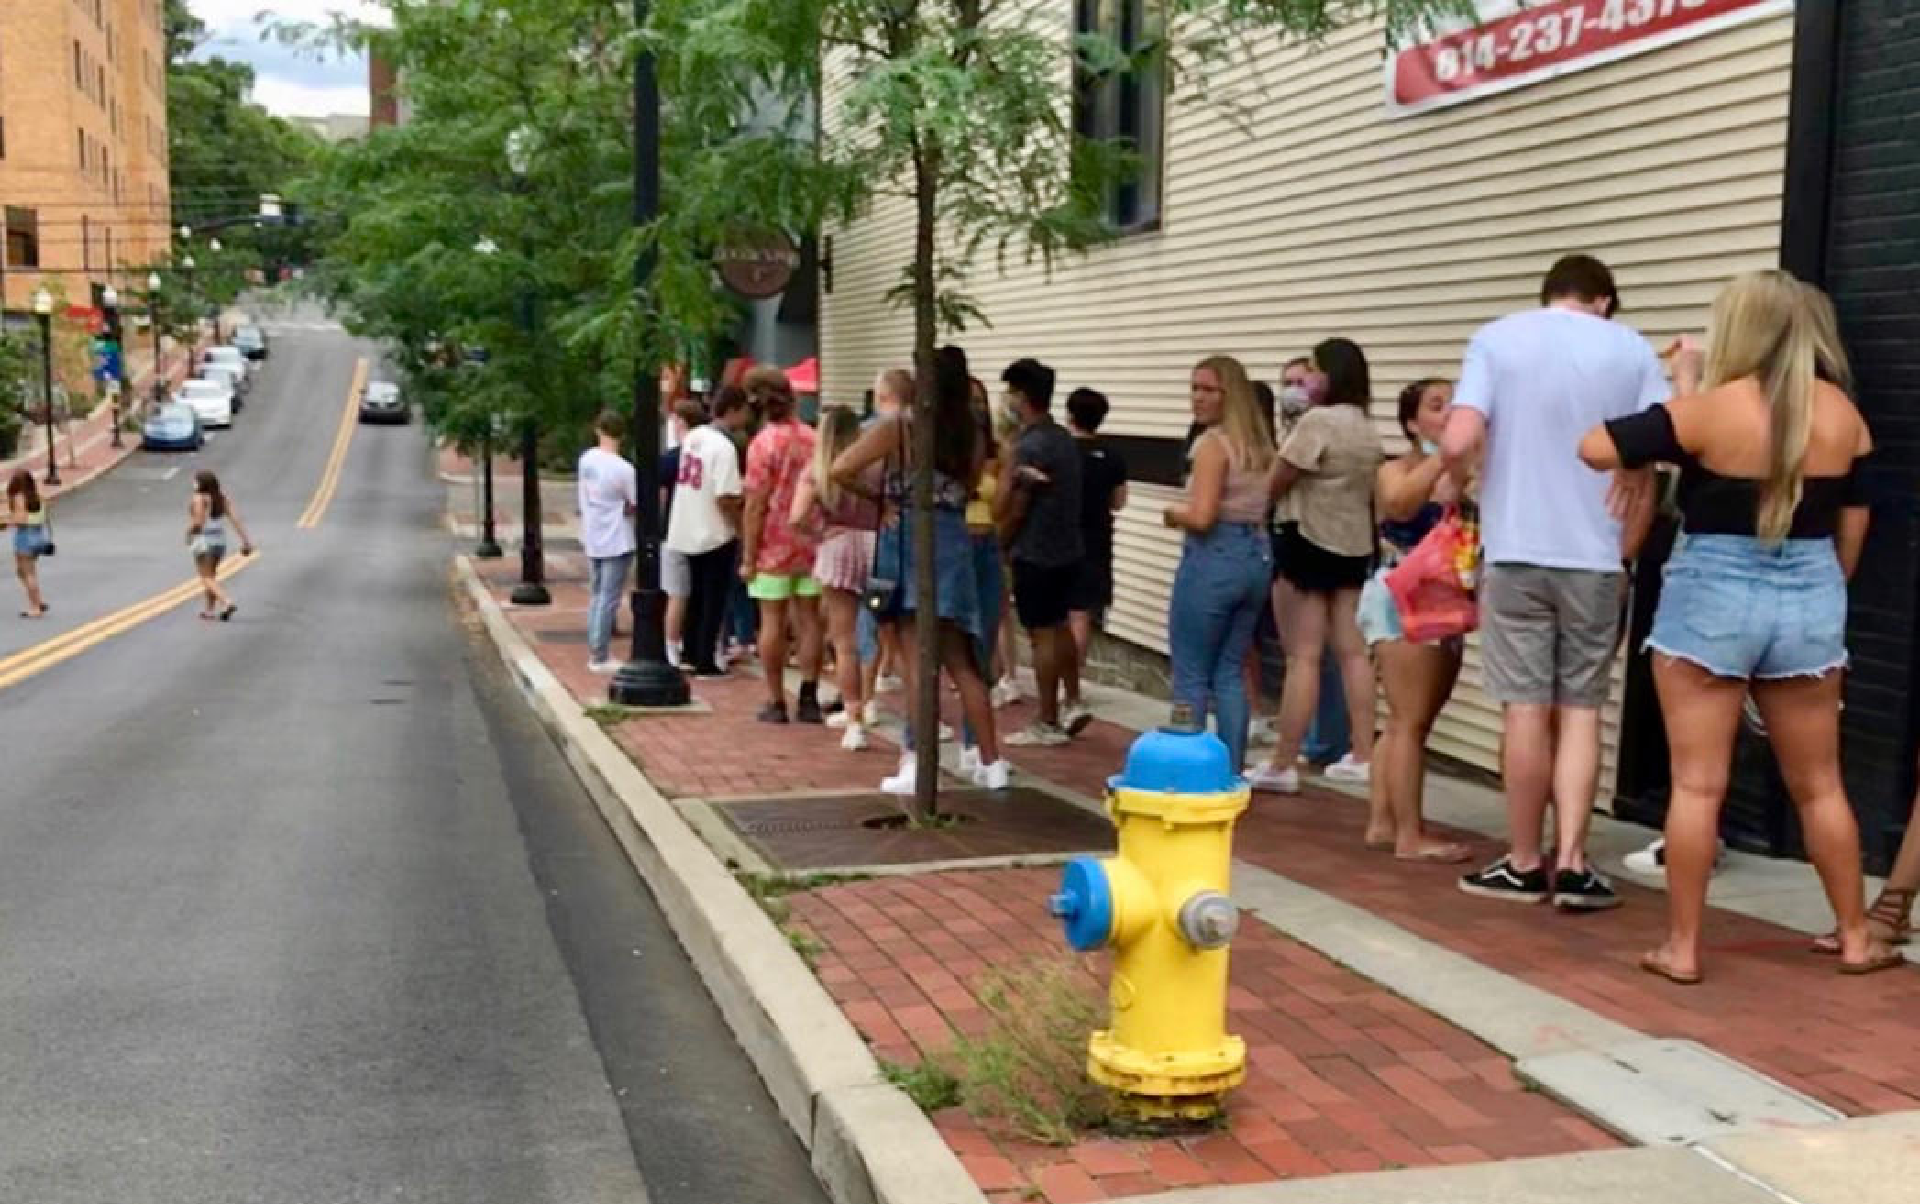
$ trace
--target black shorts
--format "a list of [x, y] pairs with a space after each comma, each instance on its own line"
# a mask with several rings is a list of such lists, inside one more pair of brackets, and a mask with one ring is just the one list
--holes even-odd
[[1072, 612], [1091, 613], [1097, 626], [1112, 600], [1112, 578], [1110, 561], [1089, 556], [1080, 563], [1068, 593], [1068, 609]]
[[1038, 566], [1030, 562], [1015, 560], [1013, 564], [1013, 593], [1016, 615], [1022, 627], [1029, 630], [1047, 629], [1064, 625], [1068, 620], [1072, 592], [1081, 566], [1077, 563], [1055, 567]]
[[1276, 559], [1280, 576], [1296, 588], [1308, 592], [1331, 592], [1343, 589], [1360, 590], [1371, 573], [1373, 559], [1369, 556], [1344, 556], [1327, 550], [1312, 542], [1300, 533], [1298, 525], [1289, 523], [1282, 526], [1278, 534]]

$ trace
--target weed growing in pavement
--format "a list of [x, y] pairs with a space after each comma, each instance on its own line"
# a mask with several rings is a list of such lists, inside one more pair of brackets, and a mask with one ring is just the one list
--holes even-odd
[[961, 1103], [960, 1083], [953, 1073], [935, 1059], [927, 1058], [918, 1063], [910, 1065], [881, 1060], [880, 1069], [885, 1080], [905, 1092], [914, 1103], [929, 1114]]
[[960, 1085], [960, 1102], [975, 1118], [1002, 1123], [1019, 1137], [1051, 1145], [1070, 1145], [1083, 1132], [1108, 1126], [1114, 1115], [1114, 1099], [1106, 1089], [1092, 1082], [1086, 1072], [1088, 1035], [1103, 1021], [1105, 998], [1075, 958], [1054, 955], [989, 973], [982, 979], [978, 995], [991, 1021], [982, 1036], [956, 1038], [950, 1058]]
[[814, 936], [802, 930], [783, 925], [782, 930], [789, 944], [801, 958], [810, 970], [817, 970], [818, 957], [827, 950], [825, 944]]
[[587, 718], [604, 728], [615, 726], [642, 713], [639, 709], [611, 703], [602, 703], [588, 706], [583, 710]]

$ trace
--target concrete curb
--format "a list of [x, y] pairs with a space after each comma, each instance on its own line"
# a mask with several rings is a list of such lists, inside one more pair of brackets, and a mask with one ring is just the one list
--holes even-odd
[[814, 1171], [837, 1204], [984, 1204], [986, 1198], [934, 1127], [904, 1093], [884, 1082], [868, 1047], [780, 931], [673, 806], [604, 731], [592, 721], [511, 624], [463, 555], [455, 570], [496, 649], [534, 713], [551, 735], [660, 905], [730, 1027], [765, 1082], [782, 1116], [810, 1152]]

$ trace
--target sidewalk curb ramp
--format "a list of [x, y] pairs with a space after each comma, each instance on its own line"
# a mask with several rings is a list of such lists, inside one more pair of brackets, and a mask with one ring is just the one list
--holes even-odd
[[870, 1050], [778, 928], [672, 805], [581, 707], [511, 624], [465, 556], [459, 556], [454, 571], [520, 692], [561, 750], [660, 906], [727, 1022], [764, 1081], [780, 1113], [809, 1152], [815, 1174], [837, 1204], [986, 1204], [986, 1197], [924, 1114], [903, 1092], [884, 1081]]

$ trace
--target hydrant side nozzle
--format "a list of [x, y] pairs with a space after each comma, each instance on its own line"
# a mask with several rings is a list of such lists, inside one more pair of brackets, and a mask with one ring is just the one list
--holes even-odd
[[1079, 952], [1089, 952], [1104, 947], [1111, 938], [1114, 925], [1114, 900], [1106, 869], [1100, 862], [1090, 857], [1078, 857], [1069, 862], [1064, 871], [1060, 891], [1049, 898], [1048, 909], [1051, 915], [1063, 922], [1064, 934], [1070, 946]]
[[1202, 890], [1193, 894], [1181, 905], [1177, 920], [1178, 929], [1185, 940], [1198, 950], [1222, 949], [1229, 945], [1237, 931], [1239, 920], [1238, 908], [1226, 894], [1214, 890]]

